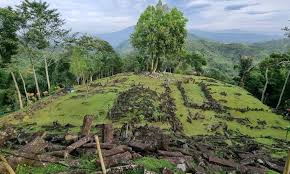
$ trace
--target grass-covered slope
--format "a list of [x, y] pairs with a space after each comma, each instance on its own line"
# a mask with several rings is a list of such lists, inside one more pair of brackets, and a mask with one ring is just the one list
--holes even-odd
[[268, 143], [267, 138], [273, 138], [284, 139], [286, 133], [285, 128], [290, 124], [280, 116], [272, 113], [270, 109], [243, 89], [239, 87], [231, 85], [212, 79], [196, 76], [188, 76], [173, 74], [165, 74], [152, 77], [145, 75], [121, 74], [106, 78], [95, 81], [91, 86], [89, 90], [88, 98], [85, 97], [86, 92], [86, 88], [82, 86], [77, 86], [75, 92], [65, 95], [48, 97], [21, 112], [14, 113], [0, 118], [0, 124], [9, 123], [17, 124], [37, 122], [37, 128], [51, 123], [57, 121], [62, 124], [71, 124], [78, 126], [82, 124], [83, 115], [93, 115], [95, 118], [95, 123], [104, 123], [113, 122], [116, 127], [120, 126], [125, 122], [131, 122], [137, 124], [151, 124], [159, 126], [164, 129], [178, 129], [182, 131], [187, 135], [207, 135], [227, 132], [233, 134], [242, 134], [254, 137], [259, 141]]

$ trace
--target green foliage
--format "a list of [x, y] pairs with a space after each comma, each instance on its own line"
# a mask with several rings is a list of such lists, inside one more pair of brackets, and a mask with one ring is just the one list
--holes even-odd
[[88, 68], [87, 63], [85, 60], [84, 53], [84, 51], [77, 47], [73, 47], [75, 48], [72, 48], [72, 59], [71, 63], [70, 70], [74, 75], [80, 78], [86, 79], [87, 75], [89, 72]]
[[18, 47], [18, 43], [17, 32], [19, 28], [19, 25], [20, 19], [18, 15], [12, 8], [8, 7], [9, 8], [0, 8], [0, 68], [1, 66], [2, 68], [1, 63], [9, 63], [12, 55], [16, 54], [16, 51]]
[[147, 70], [146, 67], [146, 60], [142, 56], [135, 52], [132, 53], [128, 55], [126, 55], [122, 58], [123, 64], [123, 72], [136, 72], [136, 73]]
[[[261, 43], [252, 44], [248, 45], [244, 44], [228, 44], [206, 40], [191, 34], [188, 34], [186, 40], [185, 46], [185, 50], [198, 52], [203, 55], [207, 61], [207, 65], [203, 68], [204, 70], [204, 75], [220, 80], [232, 83], [234, 83], [233, 78], [234, 77], [238, 76], [238, 71], [234, 70], [234, 66], [239, 64], [240, 55], [254, 58], [254, 64], [255, 64], [264, 59], [274, 52], [278, 53], [282, 53], [287, 52], [290, 48], [290, 39], [285, 39], [277, 40]], [[122, 55], [128, 55], [135, 51], [129, 41], [125, 41], [117, 47], [117, 51]], [[163, 63], [167, 63], [167, 61]]]
[[[263, 88], [266, 80], [265, 79], [265, 73], [267, 68], [268, 70], [268, 75], [269, 83], [267, 87], [266, 94], [266, 98], [264, 102], [269, 105], [275, 107], [279, 98], [285, 80], [289, 69], [289, 66], [286, 64], [280, 63], [290, 61], [290, 57], [289, 53], [287, 54], [280, 54], [274, 53], [276, 54], [272, 54], [267, 58], [259, 63], [258, 66], [253, 69], [249, 74], [245, 81], [245, 88], [248, 90], [258, 98], [260, 98], [262, 93]], [[285, 101], [289, 98], [290, 98], [290, 90], [289, 85], [287, 85], [285, 91], [283, 99], [283, 104], [286, 105]]]
[[162, 169], [166, 167], [167, 168], [172, 170], [176, 170], [176, 166], [175, 166], [170, 162], [166, 160], [153, 158], [154, 157], [144, 157], [139, 159], [138, 159], [133, 162], [136, 164], [145, 166], [144, 167], [144, 168], [150, 171], [156, 172], [161, 174]]
[[24, 0], [19, 7], [17, 5], [17, 11], [21, 18], [21, 30], [26, 32], [21, 34], [21, 38], [25, 45], [34, 48], [42, 49], [46, 48], [53, 42], [54, 44], [59, 42], [60, 37], [64, 36], [68, 32], [61, 27], [64, 25], [64, 21], [60, 18], [60, 14], [58, 13], [56, 9], [49, 9], [49, 5], [47, 2], [37, 1]]
[[278, 174], [280, 173], [270, 170], [268, 170], [266, 174]]
[[156, 71], [159, 67], [162, 60], [166, 62], [169, 57], [175, 57], [177, 53], [179, 53], [185, 42], [186, 35], [187, 33], [185, 27], [187, 21], [184, 17], [182, 13], [175, 8], [170, 10], [160, 2], [160, 3], [155, 6], [149, 6], [141, 15], [135, 28], [135, 32], [132, 34], [131, 39], [132, 44], [146, 59], [147, 64], [150, 64], [150, 71], [152, 72]]
[[[74, 62], [77, 64], [72, 64], [71, 70], [76, 76], [81, 78], [86, 79], [93, 76], [107, 74], [114, 74], [120, 72], [122, 68], [122, 63], [120, 57], [116, 53], [112, 47], [108, 42], [95, 38], [88, 36], [82, 36], [78, 38], [71, 38], [66, 44], [66, 49], [68, 52], [68, 56], [72, 58], [72, 62]], [[82, 64], [82, 66], [79, 65]]]
[[[191, 71], [194, 70], [196, 74], [200, 74], [203, 73], [203, 66], [207, 65], [206, 59], [205, 59], [203, 55], [197, 52], [186, 52], [180, 57], [182, 57], [180, 62], [181, 62], [182, 65], [180, 66], [182, 70], [183, 69], [190, 69]], [[190, 67], [190, 68], [188, 67], [189, 65]]]

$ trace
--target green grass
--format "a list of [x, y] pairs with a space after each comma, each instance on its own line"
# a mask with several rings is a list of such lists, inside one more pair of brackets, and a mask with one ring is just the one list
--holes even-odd
[[[14, 117], [18, 113], [14, 113], [0, 118], [0, 123], [6, 122], [19, 125], [25, 123], [37, 122], [37, 126], [32, 129], [34, 130], [43, 125], [50, 124], [54, 121], [64, 124], [69, 123], [79, 127], [73, 129], [77, 132], [85, 115], [94, 115], [94, 124], [107, 123], [112, 122], [106, 116], [120, 92], [127, 90], [133, 85], [140, 84], [151, 89], [156, 91], [159, 95], [163, 93], [164, 89], [162, 83], [167, 80], [172, 91], [170, 95], [175, 101], [177, 111], [176, 114], [183, 126], [185, 135], [207, 135], [216, 133], [209, 130], [210, 126], [219, 122], [226, 123], [229, 129], [238, 131], [242, 134], [257, 138], [257, 141], [269, 144], [269, 140], [261, 139], [261, 136], [270, 136], [275, 138], [284, 139], [286, 134], [285, 130], [273, 129], [272, 126], [278, 126], [285, 128], [289, 125], [289, 121], [285, 121], [282, 117], [271, 112], [268, 107], [252, 96], [245, 90], [239, 87], [231, 85], [205, 77], [174, 74], [170, 75], [166, 74], [157, 78], [153, 78], [145, 75], [125, 74], [120, 74], [110, 77], [96, 80], [90, 89], [88, 99], [85, 98], [85, 87], [81, 86], [76, 86], [76, 92], [58, 98], [53, 100], [49, 97], [43, 99], [42, 101], [54, 100], [49, 104], [42, 108], [32, 113], [28, 112], [24, 113], [22, 118]], [[194, 79], [195, 83], [191, 82], [183, 84], [190, 101], [201, 104], [206, 100], [198, 83], [203, 82], [208, 85], [213, 96], [218, 101], [223, 99], [227, 103], [221, 102], [222, 105], [228, 106], [234, 108], [262, 108], [266, 111], [252, 111], [243, 113], [232, 110], [229, 110], [232, 116], [239, 118], [248, 118], [253, 126], [258, 126], [258, 119], [266, 121], [265, 129], [251, 129], [235, 121], [227, 121], [221, 118], [216, 118], [217, 113], [213, 111], [204, 111], [197, 109], [188, 108], [183, 104], [183, 100], [179, 90], [177, 89], [176, 82], [190, 78]], [[189, 111], [193, 114], [200, 113], [206, 117], [202, 120], [193, 120], [192, 123], [187, 122]], [[149, 123], [165, 129], [169, 129], [170, 125], [167, 123], [158, 122], [158, 123]], [[113, 124], [118, 127], [124, 123], [128, 122], [130, 118], [123, 118]], [[143, 121], [138, 124], [142, 125], [149, 124], [148, 122]], [[103, 86], [96, 86], [99, 82]], [[122, 80], [116, 84], [116, 80]], [[227, 95], [221, 95], [224, 91]], [[29, 107], [24, 110], [29, 110]]]
[[269, 171], [268, 170], [266, 174], [278, 174], [280, 173], [270, 170]]
[[[245, 90], [241, 88], [236, 86], [232, 87], [229, 87], [224, 85], [221, 85], [217, 86], [210, 86], [213, 97], [216, 101], [223, 100], [228, 101], [222, 105], [227, 106], [233, 108], [248, 108], [246, 107], [252, 108], [256, 108], [260, 109], [268, 110], [269, 108], [257, 99], [252, 96]], [[226, 96], [220, 94], [223, 92], [227, 93], [226, 94]]]
[[186, 93], [189, 98], [190, 101], [194, 103], [200, 104], [200, 105], [207, 101], [203, 94], [201, 90], [201, 88], [198, 84], [186, 83], [188, 84], [184, 84], [183, 86], [185, 89]]
[[150, 171], [152, 171], [160, 174], [162, 173], [162, 169], [166, 168], [165, 167], [174, 171], [176, 173], [180, 172], [175, 168], [177, 167], [170, 162], [166, 160], [153, 158], [154, 157], [144, 157], [139, 159], [138, 159], [134, 161], [135, 164], [144, 166], [144, 168]]
[[75, 168], [70, 168], [63, 165], [51, 163], [44, 167], [33, 167], [25, 165], [19, 165], [16, 170], [16, 173], [19, 174], [53, 174], [61, 172], [66, 172], [80, 170], [84, 171], [87, 173], [95, 173], [96, 171], [100, 171], [101, 169], [94, 164], [96, 164], [95, 159], [96, 161], [95, 156], [90, 156], [92, 157], [86, 156], [81, 156], [79, 159], [80, 164], [78, 165], [80, 166], [72, 166]]
[[22, 165], [17, 167], [16, 172], [18, 174], [53, 174], [61, 172], [64, 172], [68, 170], [68, 168], [62, 165], [53, 164], [49, 164], [45, 167], [31, 167], [26, 165]]

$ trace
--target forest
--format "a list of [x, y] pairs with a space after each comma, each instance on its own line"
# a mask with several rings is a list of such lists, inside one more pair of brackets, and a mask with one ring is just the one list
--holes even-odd
[[[185, 28], [187, 19], [176, 8], [164, 16], [164, 24], [158, 28], [152, 24], [159, 25], [157, 21], [155, 23], [146, 21], [146, 15], [152, 15], [150, 7], [141, 15], [135, 31], [131, 38], [131, 42], [135, 49], [129, 54], [121, 55], [107, 42], [87, 34], [73, 33], [62, 27], [65, 23], [56, 9], [51, 9], [47, 3], [40, 3], [25, 1], [20, 6], [16, 7], [1, 8], [1, 19], [2, 23], [1, 34], [1, 71], [0, 104], [2, 113], [14, 111], [23, 107], [60, 87], [70, 86], [74, 84], [88, 84], [96, 79], [113, 75], [122, 72], [140, 72], [144, 71], [157, 72], [171, 72], [185, 74], [190, 74], [194, 73], [226, 81], [244, 87], [263, 102], [277, 109], [281, 107], [287, 108], [287, 101], [290, 95], [287, 74], [289, 74], [289, 52], [274, 52], [261, 55], [253, 54], [254, 50], [243, 50], [242, 46], [236, 45], [240, 49], [234, 49], [235, 45], [212, 45], [208, 42], [201, 48], [192, 41], [186, 41], [187, 32]], [[157, 8], [156, 15], [157, 19], [169, 10], [166, 6]], [[165, 33], [162, 27], [172, 27], [179, 33]], [[144, 33], [154, 29], [162, 33], [156, 32], [144, 39]], [[214, 48], [223, 50], [219, 56], [216, 51], [210, 52]], [[225, 65], [217, 62], [225, 59], [229, 59]], [[152, 48], [147, 48], [146, 43], [151, 42]], [[155, 48], [159, 44], [162, 48]], [[231, 53], [231, 57], [224, 55]], [[177, 23], [173, 26], [169, 26], [173, 23]], [[287, 89], [282, 90], [284, 85]], [[153, 37], [157, 41], [151, 40]]]
[[[73, 159], [81, 160], [78, 166], [81, 171], [100, 171], [100, 161], [92, 161], [90, 154], [95, 153], [95, 146], [98, 140], [92, 138], [89, 131], [99, 133], [96, 129], [102, 128], [102, 142], [101, 146], [107, 167], [119, 166], [122, 158], [133, 161], [133, 168], [136, 173], [140, 172], [140, 164], [145, 169], [159, 173], [162, 167], [162, 173], [194, 171], [204, 173], [211, 171], [242, 171], [251, 173], [282, 172], [287, 154], [290, 111], [290, 29], [286, 19], [283, 39], [260, 43], [245, 44], [241, 43], [223, 43], [195, 36], [186, 27], [189, 20], [177, 7], [171, 7], [159, 0], [157, 4], [148, 6], [139, 17], [130, 38], [114, 48], [110, 43], [92, 34], [76, 32], [66, 27], [66, 23], [58, 9], [52, 8], [48, 2], [42, 1], [23, 0], [18, 6], [0, 7], [0, 131], [0, 145], [8, 149], [22, 147], [14, 152], [0, 150], [0, 154], [22, 154], [21, 164], [28, 164], [24, 148], [36, 154], [49, 164], [48, 170], [60, 172], [73, 169]], [[20, 165], [16, 166], [12, 166], [18, 174], [30, 171], [37, 173], [50, 173], [39, 168], [32, 168]], [[10, 133], [7, 128], [11, 128], [29, 135], [23, 141], [12, 137], [17, 135]], [[50, 143], [45, 145], [46, 149], [37, 151], [30, 140], [40, 146], [44, 140]], [[35, 136], [35, 130], [53, 133], [49, 135], [43, 134]], [[255, 158], [256, 163], [244, 163], [251, 158]], [[110, 168], [107, 173], [114, 173], [115, 168]], [[185, 167], [180, 167], [182, 158]], [[117, 168], [123, 173], [126, 168]], [[149, 124], [158, 127], [145, 127]], [[145, 136], [152, 144], [148, 145]], [[14, 161], [12, 156], [7, 163]], [[236, 151], [241, 145], [241, 152]], [[97, 125], [90, 130], [93, 123]], [[80, 134], [72, 135], [80, 130]]]

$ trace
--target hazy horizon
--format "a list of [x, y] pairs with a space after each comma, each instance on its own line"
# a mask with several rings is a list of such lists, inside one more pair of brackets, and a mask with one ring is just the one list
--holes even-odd
[[[243, 31], [267, 34], [281, 35], [284, 33], [280, 29], [290, 24], [290, 1], [278, 0], [265, 0], [261, 2], [261, 0], [182, 0], [178, 1], [170, 0], [165, 1], [170, 7], [176, 7], [181, 10], [188, 19], [187, 28], [205, 31], [241, 30]], [[50, 4], [50, 8], [56, 8], [65, 20], [67, 28], [71, 28], [75, 32], [80, 32], [92, 34], [101, 34], [119, 31], [135, 25], [140, 15], [148, 5], [156, 4], [158, 0], [100, 0], [96, 2], [92, 0], [85, 0], [81, 2], [76, 0], [68, 1], [70, 0], [45, 0]], [[0, 0], [0, 7], [12, 6], [19, 4], [22, 0]]]

